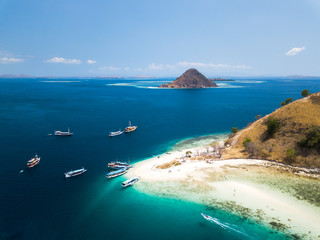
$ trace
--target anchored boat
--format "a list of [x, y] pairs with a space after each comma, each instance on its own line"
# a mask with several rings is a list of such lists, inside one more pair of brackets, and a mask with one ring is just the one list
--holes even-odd
[[54, 131], [54, 135], [57, 136], [70, 136], [74, 133], [71, 133], [69, 127], [67, 132], [63, 132], [59, 130], [58, 131]]
[[33, 158], [28, 161], [27, 162], [27, 167], [29, 168], [33, 167], [39, 163], [40, 161], [40, 157], [38, 157], [37, 153], [34, 158]]
[[136, 178], [129, 179], [123, 182], [122, 185], [124, 187], [131, 186], [136, 183], [139, 179], [139, 177], [134, 177]]
[[132, 167], [133, 166], [126, 162], [114, 161], [109, 163], [108, 162], [108, 167], [114, 169], [116, 169], [125, 168], [123, 167], [127, 168], [127, 169]]
[[88, 170], [83, 168], [83, 166], [81, 169], [70, 171], [66, 173], [65, 174], [65, 178], [68, 178], [80, 175], [86, 172]]
[[124, 167], [122, 168], [121, 168], [118, 170], [110, 172], [106, 175], [107, 178], [111, 178], [119, 176], [124, 174], [129, 170], [125, 167]]
[[120, 128], [120, 130], [115, 132], [110, 132], [109, 135], [110, 137], [117, 136], [123, 134], [123, 130], [122, 132]]
[[137, 126], [133, 126], [131, 125], [131, 121], [129, 121], [129, 126], [125, 128], [125, 131], [126, 133], [131, 132], [137, 129]]

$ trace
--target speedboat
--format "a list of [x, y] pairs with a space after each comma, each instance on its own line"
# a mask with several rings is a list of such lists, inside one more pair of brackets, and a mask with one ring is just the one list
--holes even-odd
[[109, 135], [110, 137], [117, 136], [123, 134], [123, 130], [122, 132], [120, 128], [120, 130], [115, 132], [110, 132]]
[[136, 178], [129, 179], [123, 182], [122, 185], [124, 187], [131, 186], [139, 180], [139, 177], [134, 177]]
[[76, 170], [71, 171], [73, 170], [67, 172], [66, 174], [65, 172], [65, 178], [68, 178], [80, 175], [86, 172], [88, 170], [83, 168]]
[[131, 125], [131, 121], [129, 121], [129, 126], [125, 128], [125, 132], [128, 133], [133, 131], [137, 129], [137, 126], [133, 126]]
[[121, 168], [118, 170], [110, 172], [106, 175], [107, 178], [111, 178], [119, 176], [124, 174], [127, 173], [128, 169], [126, 167], [122, 167], [124, 168]]
[[212, 220], [210, 219], [213, 218], [208, 215], [201, 213], [202, 216], [207, 220]]
[[58, 131], [54, 131], [54, 135], [57, 136], [70, 136], [74, 133], [71, 133], [69, 127], [67, 132], [63, 132], [59, 130]]
[[28, 161], [27, 162], [27, 167], [30, 168], [36, 166], [40, 161], [40, 156], [39, 158], [37, 154], [36, 153], [35, 157], [34, 157]]

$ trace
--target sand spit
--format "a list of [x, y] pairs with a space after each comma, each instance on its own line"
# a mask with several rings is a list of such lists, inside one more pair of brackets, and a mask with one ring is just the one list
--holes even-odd
[[[243, 159], [221, 160], [206, 159], [198, 156], [209, 151], [208, 147], [196, 148], [169, 152], [138, 163], [127, 173], [126, 177], [140, 176], [140, 181], [134, 186], [139, 190], [151, 194], [168, 197], [178, 198], [199, 203], [216, 208], [217, 207], [253, 220], [282, 231], [290, 235], [306, 239], [320, 239], [320, 176], [316, 169], [312, 170], [291, 167], [273, 162], [263, 160]], [[175, 166], [163, 169], [159, 168], [159, 166], [175, 161]], [[186, 157], [188, 151], [192, 152], [193, 156]]]

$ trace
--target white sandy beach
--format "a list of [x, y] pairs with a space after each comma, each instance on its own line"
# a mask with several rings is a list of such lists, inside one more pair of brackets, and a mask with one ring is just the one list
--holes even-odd
[[[139, 176], [140, 180], [135, 186], [138, 190], [152, 194], [156, 194], [183, 199], [222, 208], [233, 213], [242, 215], [244, 209], [253, 219], [281, 229], [290, 234], [298, 234], [305, 239], [320, 239], [320, 208], [305, 201], [299, 199], [288, 192], [269, 183], [268, 177], [270, 174], [270, 180], [274, 179], [274, 168], [270, 166], [270, 162], [262, 160], [241, 159], [225, 160], [219, 160], [210, 162], [195, 160], [190, 160], [184, 157], [186, 151], [198, 152], [205, 151], [205, 148], [187, 149], [183, 151], [174, 151], [166, 153], [138, 163], [125, 175], [128, 177]], [[170, 162], [175, 159], [181, 161], [181, 165], [163, 169], [156, 168], [159, 165]], [[299, 176], [286, 172], [282, 181], [281, 176], [279, 181], [284, 183], [292, 180], [299, 181]], [[310, 181], [320, 181], [315, 179], [310, 179]], [[265, 178], [261, 181], [260, 176]]]

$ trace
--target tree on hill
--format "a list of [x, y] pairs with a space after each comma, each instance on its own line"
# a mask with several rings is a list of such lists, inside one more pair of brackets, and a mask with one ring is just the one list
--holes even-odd
[[309, 95], [309, 90], [307, 89], [303, 90], [301, 93], [302, 97], [305, 97]]
[[267, 120], [267, 136], [269, 137], [273, 137], [277, 130], [279, 129], [280, 123], [278, 119], [271, 117]]
[[294, 98], [289, 98], [287, 99], [279, 105], [283, 106], [286, 105], [294, 100], [292, 99]]
[[244, 141], [243, 140], [243, 145], [245, 148], [248, 144], [248, 143], [252, 142], [252, 139], [247, 137], [246, 137]]
[[299, 142], [299, 146], [302, 147], [312, 148], [316, 148], [320, 149], [320, 128], [318, 127], [313, 127], [312, 129], [307, 132], [306, 137], [301, 138]]
[[237, 127], [232, 127], [232, 133], [234, 133], [234, 134], [238, 132], [239, 131]]

